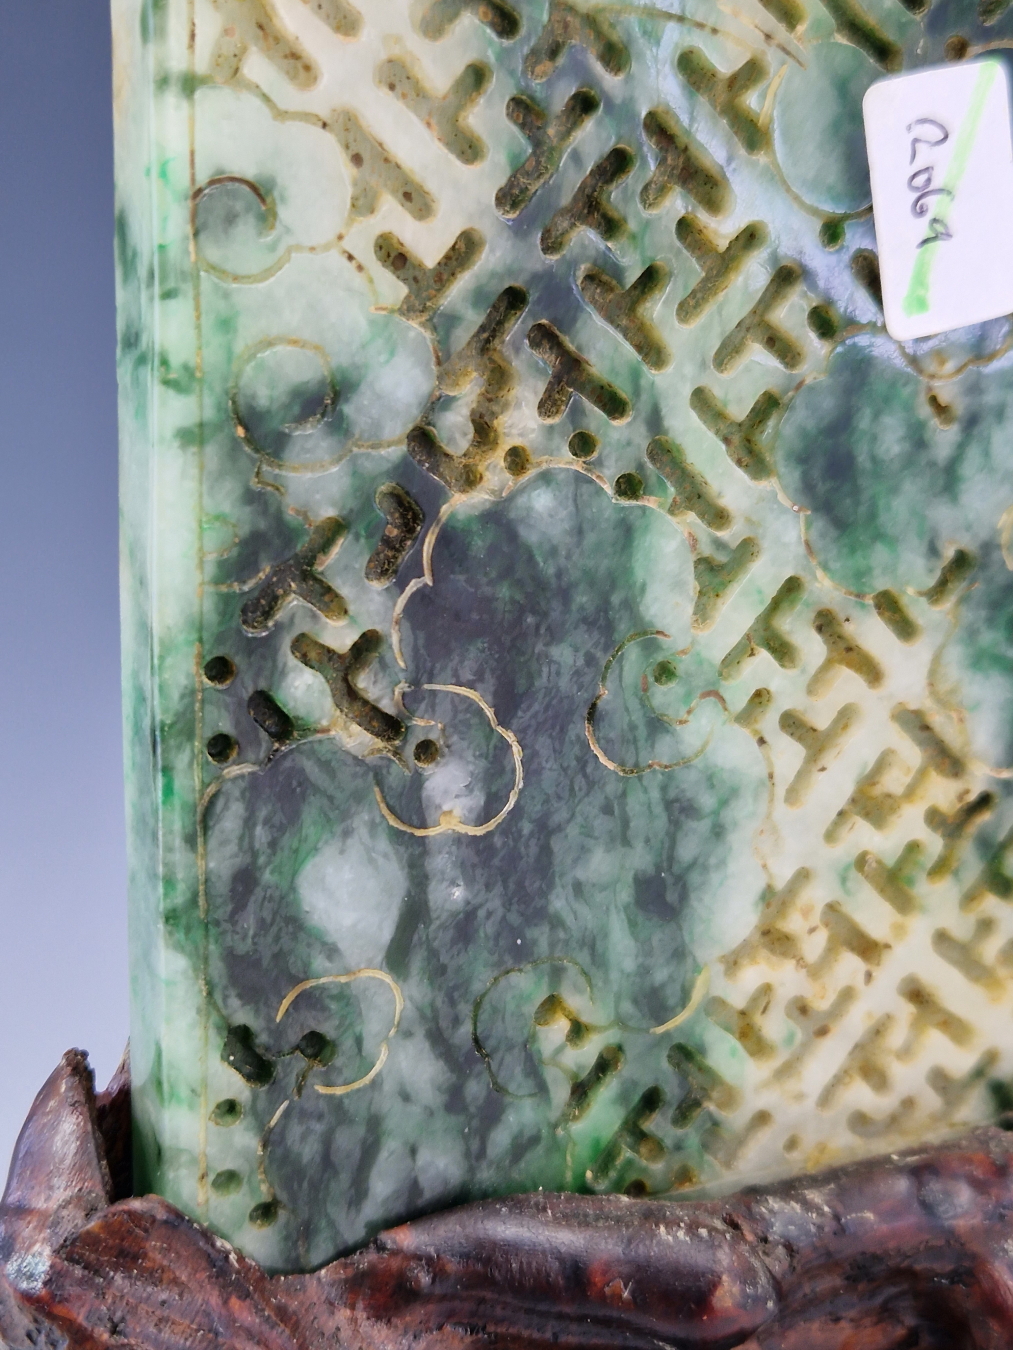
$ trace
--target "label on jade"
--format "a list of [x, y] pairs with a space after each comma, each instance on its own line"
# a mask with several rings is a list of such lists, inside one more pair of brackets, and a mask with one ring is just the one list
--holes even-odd
[[992, 246], [1013, 218], [1013, 147], [1011, 143], [1009, 87], [1005, 66], [995, 57], [898, 76], [872, 85], [865, 94], [864, 110], [886, 326], [892, 337], [903, 341], [997, 318], [1013, 309], [1013, 256]]
[[[960, 61], [1013, 38], [1004, 3], [781, 0], [726, 6], [526, 0], [114, 0], [127, 758], [132, 858], [133, 1070], [138, 1186], [156, 1189], [273, 1269], [312, 1268], [402, 1219], [476, 1198], [540, 1188], [671, 1196], [713, 1191], [889, 1149], [988, 1119], [1013, 1104], [1013, 479], [1013, 334], [1006, 318], [927, 341], [898, 344], [885, 328], [861, 106], [882, 75], [951, 58], [955, 78], [999, 67]], [[981, 262], [1003, 276], [1011, 251], [1000, 227], [982, 235]], [[946, 224], [959, 248], [959, 187]]]

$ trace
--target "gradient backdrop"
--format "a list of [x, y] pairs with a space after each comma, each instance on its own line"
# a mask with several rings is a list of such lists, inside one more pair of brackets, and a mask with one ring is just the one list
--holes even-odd
[[118, 653], [114, 285], [109, 25], [106, 0], [0, 0], [0, 463], [0, 566], [3, 578], [0, 637], [0, 1177], [31, 1100], [65, 1048], [76, 1045], [89, 1050], [101, 1083], [112, 1073], [127, 1037], [125, 872]]

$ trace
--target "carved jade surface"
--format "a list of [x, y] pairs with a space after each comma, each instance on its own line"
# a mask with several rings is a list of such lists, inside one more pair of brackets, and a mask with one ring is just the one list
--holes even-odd
[[680, 1197], [798, 1172], [943, 1134], [1013, 1105], [1013, 803], [1011, 324], [1007, 319], [901, 347], [883, 329], [861, 116], [863, 91], [884, 73], [973, 55], [1013, 37], [1009, 0], [690, 0], [586, 5], [566, 0], [114, 0], [127, 744], [132, 847], [133, 1075], [139, 1187], [155, 1189], [272, 1269], [312, 1268], [396, 1222], [467, 1200], [541, 1188]]

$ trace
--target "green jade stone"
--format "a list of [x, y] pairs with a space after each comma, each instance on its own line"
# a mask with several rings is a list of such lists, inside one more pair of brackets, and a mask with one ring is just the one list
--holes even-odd
[[131, 851], [132, 1059], [138, 1188], [156, 1190], [273, 1270], [312, 1269], [388, 1226], [454, 1203], [540, 1188], [673, 1196], [716, 1191], [861, 1156], [989, 1120], [1013, 1098], [1013, 478], [1013, 331], [1007, 319], [901, 347], [885, 333], [860, 110], [865, 89], [886, 73], [1012, 44], [1009, 0], [769, 0], [743, 6], [561, 0], [114, 0], [126, 728]]

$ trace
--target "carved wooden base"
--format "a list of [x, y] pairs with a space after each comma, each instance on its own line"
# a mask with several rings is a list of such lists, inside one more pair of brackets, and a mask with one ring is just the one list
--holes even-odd
[[712, 1201], [686, 1203], [542, 1193], [468, 1206], [390, 1230], [364, 1250], [310, 1275], [271, 1276], [158, 1197], [129, 1197], [129, 1080], [124, 1068], [97, 1097], [85, 1055], [70, 1050], [39, 1093], [19, 1139], [0, 1211], [0, 1340], [17, 1350], [67, 1346], [151, 1350], [323, 1350], [478, 1350], [482, 1346], [530, 1350], [657, 1350], [658, 1345], [706, 1350], [919, 1350], [1013, 1347], [1013, 1136], [994, 1126], [977, 1130], [952, 1143], [908, 1152]]

